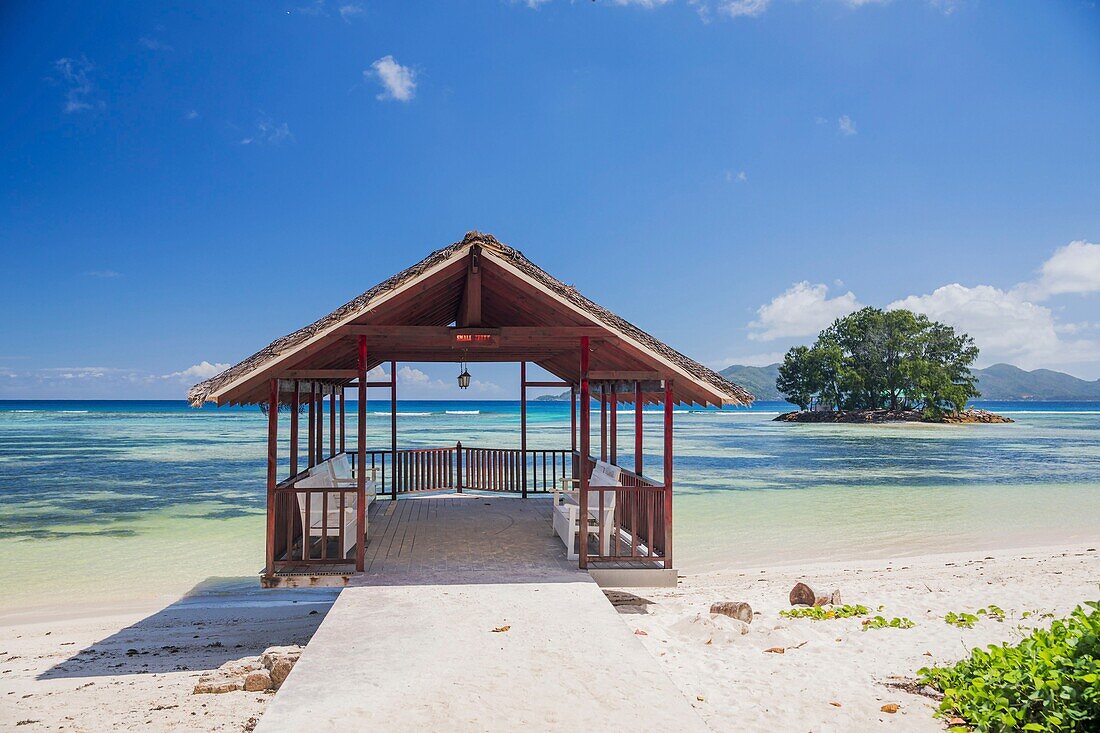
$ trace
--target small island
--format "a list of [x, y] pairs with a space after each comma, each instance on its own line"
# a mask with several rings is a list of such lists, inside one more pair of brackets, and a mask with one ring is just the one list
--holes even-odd
[[952, 327], [904, 309], [886, 310], [866, 307], [840, 319], [821, 332], [812, 347], [798, 346], [787, 351], [776, 382], [777, 389], [800, 410], [779, 415], [775, 421], [811, 423], [875, 423], [898, 422], [965, 423], [1010, 423], [1011, 419], [983, 410], [965, 408], [969, 400], [981, 396], [970, 368], [980, 353], [971, 336], [956, 333]]

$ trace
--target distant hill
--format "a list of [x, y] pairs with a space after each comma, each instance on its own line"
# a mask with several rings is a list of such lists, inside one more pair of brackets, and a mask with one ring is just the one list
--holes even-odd
[[1028, 401], [1100, 401], [1100, 380], [1088, 381], [1063, 373], [1046, 369], [1026, 371], [1014, 366], [1002, 363], [993, 365], [985, 369], [976, 369], [972, 371], [978, 378], [978, 388], [982, 393], [981, 400]]
[[762, 367], [754, 366], [732, 365], [718, 372], [724, 377], [750, 391], [758, 401], [783, 401], [784, 397], [776, 390], [776, 380], [778, 376], [778, 362]]
[[[984, 369], [972, 370], [978, 381], [978, 387], [982, 394], [979, 400], [1000, 401], [1100, 401], [1100, 380], [1088, 381], [1063, 373], [1046, 369], [1027, 371], [1008, 364], [996, 364]], [[721, 375], [751, 391], [759, 401], [782, 401], [783, 397], [775, 387], [779, 363], [761, 367], [732, 365], [721, 371]]]

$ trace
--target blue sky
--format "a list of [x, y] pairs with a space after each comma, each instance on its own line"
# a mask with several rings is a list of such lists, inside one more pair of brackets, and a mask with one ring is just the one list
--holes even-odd
[[[707, 364], [766, 363], [853, 307], [902, 303], [974, 334], [984, 358], [1100, 378], [1100, 9], [1093, 2], [946, 0], [455, 1], [441, 2], [304, 1], [197, 5], [6, 2], [0, 9], [0, 187], [0, 234], [6, 271], [0, 294], [0, 397], [178, 397], [189, 384], [323, 314], [471, 228], [491, 232], [584, 293]], [[404, 396], [454, 397], [452, 366], [414, 365], [405, 376]], [[516, 369], [479, 367], [480, 396], [515, 397]]]

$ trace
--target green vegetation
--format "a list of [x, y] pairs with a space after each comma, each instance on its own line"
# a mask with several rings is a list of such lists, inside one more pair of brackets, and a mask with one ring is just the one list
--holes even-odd
[[944, 619], [947, 624], [961, 628], [973, 628], [974, 624], [979, 620], [977, 615], [964, 612], [957, 613], [953, 612], [949, 612], [945, 615]]
[[[991, 604], [988, 606], [980, 609], [974, 614], [963, 612], [949, 612], [945, 615], [944, 619], [947, 624], [955, 626], [959, 628], [973, 628], [974, 624], [978, 622], [982, 615], [999, 622], [1003, 622], [1006, 614], [1003, 609], [995, 605]], [[1027, 618], [1029, 614], [1025, 613], [1023, 618]]]
[[1055, 620], [1049, 629], [1038, 629], [1015, 645], [988, 646], [988, 650], [974, 649], [969, 657], [951, 666], [920, 669], [918, 675], [921, 683], [937, 688], [945, 694], [936, 715], [961, 718], [967, 725], [952, 727], [952, 731], [976, 730], [982, 733], [1006, 733], [1010, 731], [1036, 731], [1054, 733], [1082, 733], [1100, 730], [1100, 602], [1088, 602], [1085, 609], [1077, 607], [1067, 620]]
[[806, 618], [814, 620], [826, 620], [864, 616], [869, 613], [869, 609], [861, 605], [847, 605], [829, 606], [803, 607], [780, 611], [780, 616], [788, 618]]
[[906, 617], [895, 617], [888, 620], [879, 614], [871, 618], [865, 619], [862, 623], [862, 630], [885, 628], [894, 628], [907, 629], [912, 628], [916, 625], [912, 620]]
[[956, 334], [951, 327], [904, 309], [888, 311], [867, 307], [838, 320], [820, 333], [813, 347], [798, 346], [788, 351], [780, 368], [776, 386], [786, 399], [804, 410], [814, 404], [834, 410], [921, 409], [930, 414], [962, 410], [968, 400], [979, 395], [969, 368], [977, 358], [978, 350], [969, 336]]

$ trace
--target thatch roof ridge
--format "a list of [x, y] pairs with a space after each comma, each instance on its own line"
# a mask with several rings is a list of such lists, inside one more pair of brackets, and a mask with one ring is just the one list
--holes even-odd
[[753, 395], [710, 369], [684, 355], [637, 327], [582, 295], [572, 286], [561, 282], [530, 261], [518, 250], [500, 242], [492, 235], [471, 231], [460, 241], [435, 251], [419, 262], [387, 279], [314, 322], [277, 340], [221, 373], [195, 385], [189, 390], [188, 399], [193, 406], [201, 406], [212, 393], [241, 376], [258, 368], [287, 351], [340, 323], [361, 315], [376, 298], [395, 289], [455, 255], [459, 251], [477, 245], [508, 261], [526, 275], [570, 302], [596, 320], [653, 350], [680, 368], [724, 394], [734, 403], [748, 404], [754, 400]]

